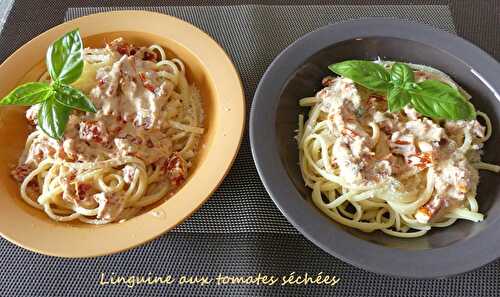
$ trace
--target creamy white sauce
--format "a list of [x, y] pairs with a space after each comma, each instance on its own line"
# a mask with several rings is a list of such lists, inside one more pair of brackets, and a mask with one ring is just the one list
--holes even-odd
[[[127, 43], [122, 39], [116, 39], [104, 48], [84, 50], [84, 74], [72, 85], [86, 93], [97, 109], [97, 113], [87, 113], [75, 110], [71, 113], [62, 141], [55, 140], [40, 132], [34, 137], [29, 150], [21, 158], [19, 164], [11, 173], [20, 183], [42, 161], [47, 158], [73, 163], [93, 162], [113, 159], [124, 160], [135, 157], [143, 161], [148, 175], [153, 175], [155, 180], [150, 181], [155, 189], [146, 189], [146, 195], [159, 189], [158, 182], [171, 185], [162, 187], [172, 190], [180, 186], [186, 178], [189, 162], [195, 155], [199, 135], [204, 132], [201, 126], [203, 116], [200, 99], [193, 94], [190, 98], [191, 90], [179, 68], [173, 68], [174, 63], [158, 64], [155, 59], [156, 53], [145, 47], [136, 47]], [[95, 184], [74, 182], [79, 172], [58, 172], [61, 177], [60, 182], [64, 191], [62, 197], [64, 201], [86, 208], [98, 207], [96, 218], [108, 221], [115, 219], [124, 209], [123, 189], [116, 193], [97, 189]], [[137, 178], [138, 169], [135, 164], [113, 169], [122, 174], [118, 179], [131, 186]], [[26, 117], [37, 130], [37, 115], [39, 107], [35, 105], [27, 110]], [[198, 136], [190, 138], [192, 133], [184, 129], [193, 129]], [[183, 80], [184, 86], [178, 86], [179, 79]]]
[[[475, 194], [479, 178], [477, 170], [471, 164], [468, 158], [471, 154], [479, 154], [480, 145], [472, 145], [466, 152], [459, 148], [464, 140], [464, 135], [469, 132], [472, 137], [483, 137], [485, 129], [478, 121], [446, 121], [439, 123], [422, 116], [408, 105], [399, 113], [388, 113], [386, 99], [355, 84], [349, 79], [340, 77], [336, 78], [327, 77], [323, 81], [327, 86], [316, 94], [322, 105], [321, 108], [332, 122], [329, 126], [335, 140], [333, 146], [333, 165], [338, 167], [339, 176], [355, 187], [375, 185], [384, 181], [389, 177], [397, 178], [404, 173], [411, 171], [419, 172], [431, 167], [434, 168], [435, 187], [432, 199], [428, 204], [429, 214], [417, 213], [416, 218], [423, 223], [441, 215], [452, 208], [462, 206], [468, 195]], [[373, 142], [371, 125], [378, 125], [381, 135], [376, 146]], [[415, 71], [418, 82], [435, 76], [421, 71]]]
[[[99, 111], [94, 114], [90, 113], [74, 112], [70, 117], [64, 136], [63, 142], [59, 143], [47, 137], [42, 138], [40, 146], [35, 146], [31, 156], [47, 156], [49, 147], [54, 149], [63, 159], [86, 161], [94, 161], [104, 154], [106, 157], [129, 156], [136, 156], [149, 164], [153, 163], [162, 158], [167, 157], [173, 152], [172, 143], [168, 134], [169, 124], [165, 119], [165, 113], [177, 112], [180, 107], [177, 103], [169, 103], [169, 99], [174, 87], [172, 82], [160, 77], [158, 73], [159, 69], [155, 62], [142, 60], [141, 55], [145, 48], [139, 49], [136, 55], [119, 54], [117, 48], [123, 41], [119, 40], [99, 51], [99, 55], [95, 56], [95, 50], [90, 50], [91, 55], [86, 55], [86, 66], [95, 63], [102, 66], [96, 69], [96, 76], [80, 78], [94, 81], [94, 86], [89, 92], [89, 97]], [[35, 109], [38, 107], [33, 107], [27, 111], [27, 117], [36, 122]], [[169, 67], [163, 67], [161, 71], [169, 71]]]

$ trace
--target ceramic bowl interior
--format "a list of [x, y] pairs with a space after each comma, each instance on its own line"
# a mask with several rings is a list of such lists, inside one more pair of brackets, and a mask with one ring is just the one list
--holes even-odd
[[[31, 250], [46, 254], [68, 257], [83, 257], [114, 253], [148, 241], [174, 227], [200, 207], [222, 181], [233, 161], [240, 144], [244, 123], [244, 98], [238, 74], [224, 51], [207, 35], [193, 26], [170, 16], [147, 12], [126, 11], [92, 15], [71, 21], [49, 30], [31, 41], [17, 51], [0, 66], [0, 96], [4, 96], [18, 84], [28, 81], [36, 81], [45, 71], [44, 55], [49, 44], [64, 33], [79, 27], [86, 47], [103, 47], [106, 43], [118, 37], [123, 37], [129, 42], [139, 45], [159, 44], [167, 50], [167, 56], [179, 58], [185, 63], [188, 81], [195, 84], [200, 91], [203, 100], [205, 132], [196, 158], [187, 181], [172, 197], [166, 198], [147, 208], [139, 215], [124, 222], [98, 226], [75, 222], [62, 223], [50, 220], [45, 213], [29, 206], [19, 197], [19, 186], [10, 176], [11, 166], [16, 163], [24, 146], [28, 132], [28, 125], [24, 115], [25, 107], [3, 107], [0, 111], [0, 183], [0, 206], [2, 210], [0, 233], [9, 240]], [[222, 118], [233, 121], [234, 125], [229, 127], [222, 125]], [[146, 32], [137, 28], [159, 28]], [[151, 26], [151, 21], [157, 25]]]
[[[206, 127], [206, 132], [203, 136], [200, 145], [206, 148], [211, 146], [213, 139], [213, 119], [217, 114], [214, 86], [207, 80], [207, 73], [197, 58], [172, 46], [172, 42], [169, 42], [158, 36], [142, 32], [122, 31], [120, 32], [110, 32], [83, 37], [83, 41], [86, 47], [97, 48], [104, 47], [106, 43], [120, 37], [137, 46], [147, 46], [156, 43], [167, 49], [167, 55], [171, 58], [177, 57], [186, 63], [187, 78], [189, 82], [194, 82], [199, 89], [203, 100], [203, 108], [206, 115], [203, 125]], [[29, 133], [29, 126], [26, 121], [24, 113], [27, 108], [21, 107], [7, 107], [2, 110], [2, 115], [3, 125], [0, 129], [0, 135], [10, 135], [0, 139], [0, 145], [4, 148], [8, 148], [10, 152], [2, 155], [6, 157], [5, 162], [0, 163], [4, 166], [10, 167], [9, 164], [15, 164], [25, 144], [26, 138]], [[25, 204], [18, 196], [19, 188], [17, 183], [11, 178], [10, 179], [5, 176], [0, 176], [1, 179], [5, 178], [6, 189], [13, 198], [16, 204], [38, 218], [43, 218], [46, 216], [44, 212], [39, 211]], [[46, 71], [45, 61], [43, 60], [37, 64], [20, 80], [19, 84], [24, 82], [37, 81]], [[194, 161], [190, 173], [190, 177], [197, 172], [198, 164], [203, 162], [206, 157], [207, 149], [202, 149]], [[142, 210], [139, 215], [146, 213], [160, 205], [165, 201], [166, 197]], [[89, 225], [76, 220], [65, 223], [73, 226], [86, 227]], [[8, 174], [8, 169], [0, 171], [5, 174]], [[14, 135], [9, 134], [10, 131], [16, 131]]]
[[[431, 65], [446, 72], [472, 95], [472, 101], [477, 109], [488, 113], [494, 127], [499, 127], [500, 106], [493, 93], [484, 91], [485, 86], [470, 73], [469, 66], [461, 61], [458, 57], [452, 56], [442, 50], [417, 42], [398, 38], [384, 37], [367, 37], [369, 38], [347, 40], [330, 46], [307, 58], [303, 65], [294, 72], [283, 87], [278, 106], [279, 111], [276, 116], [276, 133], [281, 162], [286, 169], [289, 176], [300, 193], [303, 199], [309, 199], [312, 191], [305, 186], [298, 165], [298, 154], [296, 142], [292, 141], [297, 129], [297, 114], [307, 115], [308, 109], [299, 107], [296, 99], [313, 95], [322, 88], [321, 79], [326, 76], [333, 74], [327, 69], [330, 64], [351, 59], [374, 60], [380, 57], [382, 60], [409, 62], [418, 64]], [[478, 201], [480, 209], [488, 218], [484, 223], [476, 224], [461, 220], [449, 227], [441, 229], [435, 228], [424, 237], [413, 239], [405, 239], [388, 236], [380, 232], [366, 233], [339, 225], [346, 231], [356, 236], [381, 245], [411, 250], [436, 248], [443, 247], [468, 238], [487, 228], [488, 224], [500, 217], [500, 202], [496, 198], [500, 192], [500, 186], [495, 181], [499, 176], [488, 171], [481, 171], [481, 180], [478, 190]], [[500, 165], [500, 156], [494, 149], [500, 145], [500, 138], [494, 133], [490, 140], [486, 144], [483, 160]], [[324, 215], [321, 211], [317, 210], [319, 215]]]

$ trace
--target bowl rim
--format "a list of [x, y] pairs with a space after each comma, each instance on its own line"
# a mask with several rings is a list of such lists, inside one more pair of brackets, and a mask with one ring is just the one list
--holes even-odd
[[[105, 33], [125, 31], [152, 34], [170, 40], [183, 48], [199, 61], [214, 90], [213, 96], [217, 101], [216, 112], [217, 116], [212, 119], [217, 122], [205, 159], [185, 185], [178, 190], [173, 196], [152, 210], [167, 213], [161, 220], [155, 215], [142, 214], [123, 223], [116, 223], [103, 226], [87, 226], [80, 228], [74, 228], [70, 226], [55, 225], [46, 235], [42, 244], [22, 234], [23, 230], [34, 235], [34, 231], [27, 231], [8, 222], [4, 215], [0, 216], [0, 235], [9, 241], [28, 250], [46, 255], [72, 258], [95, 257], [121, 252], [148, 242], [165, 233], [185, 220], [201, 207], [222, 182], [229, 171], [236, 157], [242, 141], [245, 125], [245, 98], [242, 83], [238, 72], [225, 50], [209, 35], [197, 27], [183, 20], [165, 14], [138, 10], [122, 10], [92, 14], [74, 19], [51, 28], [27, 42], [6, 59], [0, 66], [0, 74], [7, 69], [15, 69], [15, 63], [23, 59], [22, 55], [30, 51], [37, 45], [46, 45], [71, 29], [79, 27], [83, 37]], [[222, 125], [222, 117], [233, 125]], [[163, 24], [161, 26], [145, 26], [154, 22]], [[100, 239], [105, 242], [91, 242], [89, 238]], [[174, 198], [182, 203], [171, 203]], [[45, 224], [44, 220], [38, 220], [38, 223]], [[33, 66], [40, 61], [33, 61]], [[65, 237], [71, 234], [73, 238]]]
[[482, 232], [468, 239], [444, 247], [426, 250], [415, 250], [411, 251], [386, 247], [358, 238], [340, 228], [324, 228], [333, 223], [330, 219], [319, 215], [315, 209], [307, 206], [309, 202], [304, 200], [294, 185], [281, 162], [276, 135], [276, 111], [283, 86], [292, 74], [308, 58], [319, 51], [336, 43], [358, 38], [379, 37], [399, 38], [419, 42], [443, 50], [461, 59], [470, 69], [473, 74], [500, 100], [500, 83], [497, 79], [500, 75], [500, 64], [485, 52], [468, 41], [444, 31], [422, 24], [390, 18], [365, 18], [327, 25], [301, 37], [281, 52], [269, 66], [258, 85], [252, 104], [249, 124], [251, 148], [258, 172], [267, 191], [279, 209], [292, 225], [309, 240], [328, 253], [348, 263], [372, 272], [392, 276], [412, 278], [433, 278], [449, 276], [469, 271], [484, 265], [500, 257], [500, 250], [494, 247], [500, 240], [500, 232], [491, 232], [493, 228], [489, 228], [489, 232]]

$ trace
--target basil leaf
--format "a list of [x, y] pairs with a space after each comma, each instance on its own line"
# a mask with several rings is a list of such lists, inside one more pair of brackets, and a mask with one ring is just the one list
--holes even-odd
[[77, 80], [80, 76], [83, 70], [84, 63], [83, 60], [83, 46], [80, 34], [78, 29], [77, 29], [66, 34], [49, 46], [46, 55], [46, 64], [52, 80], [57, 80], [63, 83], [68, 84]]
[[396, 87], [392, 88], [388, 91], [387, 101], [388, 99], [388, 108], [390, 112], [398, 112], [411, 101], [410, 95], [407, 90], [399, 86], [394, 86]]
[[97, 111], [94, 105], [87, 97], [84, 93], [77, 89], [70, 86], [64, 85], [59, 85], [56, 89], [55, 98], [57, 102], [68, 107], [81, 110], [83, 111], [95, 113]]
[[474, 106], [464, 98], [460, 92], [445, 83], [435, 80], [426, 80], [417, 84], [418, 88], [410, 92], [411, 96], [411, 103], [418, 112], [426, 116], [439, 119], [443, 118], [448, 120], [473, 119], [476, 117]]
[[383, 66], [369, 61], [357, 60], [350, 60], [334, 64], [328, 66], [331, 71], [341, 76], [348, 78], [365, 87], [372, 90], [386, 92], [390, 87], [390, 76]]
[[404, 85], [410, 82], [414, 82], [415, 81], [414, 74], [411, 68], [405, 64], [401, 63], [396, 63], [391, 66], [390, 76], [391, 82], [392, 82], [396, 85]]
[[56, 101], [55, 96], [50, 96], [46, 101], [42, 102], [38, 114], [38, 125], [44, 133], [51, 137], [55, 139], [60, 140], [64, 134], [65, 129], [71, 112], [71, 109], [61, 104]]
[[42, 102], [48, 98], [53, 92], [53, 88], [49, 85], [45, 83], [37, 82], [30, 82], [32, 83], [27, 83], [18, 87], [12, 91], [5, 97], [0, 101], [0, 105], [33, 105]]

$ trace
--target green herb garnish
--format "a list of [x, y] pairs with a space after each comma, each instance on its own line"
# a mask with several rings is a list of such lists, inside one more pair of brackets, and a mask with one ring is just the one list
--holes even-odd
[[77, 109], [82, 111], [95, 113], [96, 109], [92, 102], [79, 90], [68, 85], [77, 80], [82, 75], [84, 65], [83, 56], [83, 45], [80, 34], [78, 29], [66, 34], [49, 46], [46, 56], [46, 64], [48, 72], [51, 78], [51, 83], [39, 82], [32, 82], [21, 85], [16, 88], [0, 101], [0, 105], [22, 105], [26, 106], [31, 105], [40, 104], [40, 108], [38, 114], [38, 125], [45, 134], [55, 139], [60, 140], [64, 134], [65, 129], [72, 109]]
[[405, 105], [410, 104], [422, 115], [438, 119], [458, 120], [463, 119], [473, 119], [476, 115], [474, 107], [459, 91], [449, 85], [437, 80], [426, 80], [419, 83], [415, 82], [413, 71], [409, 66], [403, 63], [394, 63], [389, 72], [382, 66], [374, 62], [358, 60], [351, 60], [330, 65], [329, 68], [332, 72], [350, 79], [362, 86], [368, 89], [387, 94], [388, 106], [389, 112], [399, 112]]

